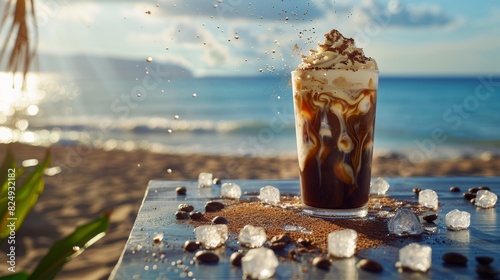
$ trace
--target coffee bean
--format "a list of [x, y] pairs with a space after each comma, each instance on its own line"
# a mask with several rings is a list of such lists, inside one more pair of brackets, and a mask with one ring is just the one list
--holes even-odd
[[230, 263], [234, 266], [240, 267], [241, 265], [241, 260], [244, 256], [245, 255], [239, 252], [234, 252], [230, 257]]
[[460, 192], [461, 191], [459, 187], [453, 186], [451, 187], [450, 188], [450, 192]]
[[315, 257], [312, 262], [313, 266], [314, 266], [321, 269], [329, 269], [331, 265], [331, 261], [328, 259], [324, 257], [320, 256], [316, 257]]
[[271, 243], [278, 242], [282, 242], [286, 244], [288, 244], [292, 242], [293, 240], [289, 234], [287, 233], [279, 235], [276, 236], [273, 236], [271, 240]]
[[449, 252], [442, 255], [442, 259], [445, 263], [449, 264], [458, 265], [466, 265], [468, 260], [467, 257], [459, 253], [453, 252]]
[[220, 261], [218, 255], [210, 251], [204, 250], [200, 251], [199, 251], [195, 254], [194, 259], [200, 262], [205, 263], [212, 263]]
[[272, 242], [271, 244], [270, 242], [269, 248], [273, 250], [280, 251], [278, 250], [282, 250], [286, 247], [286, 243], [282, 242]]
[[418, 194], [422, 189], [419, 187], [414, 187], [413, 189], [413, 193]]
[[430, 223], [431, 222], [432, 222], [437, 219], [438, 215], [437, 213], [425, 213], [423, 217], [422, 217], [425, 221]]
[[184, 211], [176, 211], [175, 214], [176, 219], [178, 220], [182, 220], [189, 219], [189, 213]]
[[484, 277], [492, 277], [498, 274], [500, 272], [493, 267], [489, 265], [480, 265], [476, 268], [476, 272], [479, 276]]
[[485, 265], [488, 265], [494, 261], [494, 258], [487, 256], [478, 256], [477, 255], [476, 260], [479, 264]]
[[184, 250], [189, 251], [187, 252], [192, 252], [196, 250], [200, 247], [200, 243], [192, 240], [187, 240], [184, 244], [183, 246]]
[[205, 207], [205, 211], [208, 212], [216, 212], [222, 210], [224, 208], [224, 204], [220, 202], [216, 201], [210, 201], [206, 203]]
[[212, 219], [212, 223], [217, 224], [227, 224], [228, 222], [228, 220], [224, 217], [221, 216], [217, 216]]
[[479, 189], [480, 188], [474, 187], [472, 187], [468, 189], [468, 192], [471, 193], [476, 194]]
[[306, 238], [299, 238], [297, 241], [297, 243], [301, 244], [303, 246], [308, 247], [312, 243], [310, 239]]
[[191, 212], [195, 209], [194, 208], [192, 205], [186, 204], [179, 204], [178, 206], [178, 210], [181, 211], [187, 212]]
[[476, 197], [476, 194], [474, 193], [468, 192], [467, 192], [463, 193], [463, 195], [464, 199], [469, 200]]
[[176, 191], [177, 195], [185, 195], [186, 193], [186, 187], [182, 186], [178, 187], [177, 186]]
[[357, 263], [357, 267], [358, 267], [364, 270], [372, 272], [381, 272], [383, 269], [383, 267], [377, 262], [373, 260], [369, 259], [362, 259]]
[[480, 186], [479, 185], [478, 190], [486, 190], [491, 191], [491, 189], [489, 187], [485, 186]]
[[194, 212], [190, 212], [189, 215], [191, 219], [195, 220], [200, 219], [203, 215], [202, 213], [197, 211], [192, 211]]

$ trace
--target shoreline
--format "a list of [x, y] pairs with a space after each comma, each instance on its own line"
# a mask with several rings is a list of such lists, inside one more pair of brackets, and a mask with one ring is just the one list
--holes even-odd
[[[273, 158], [224, 156], [192, 154], [161, 154], [144, 151], [126, 151], [116, 150], [106, 151], [94, 148], [83, 149], [83, 147], [54, 145], [50, 148], [52, 152], [52, 166], [59, 166], [61, 171], [58, 175], [45, 177], [45, 189], [34, 208], [17, 234], [17, 270], [31, 270], [55, 241], [72, 232], [77, 225], [95, 219], [105, 210], [114, 209], [108, 234], [78, 257], [67, 264], [56, 279], [107, 279], [123, 250], [144, 195], [149, 180], [196, 180], [199, 172], [211, 172], [216, 177], [229, 181], [233, 179], [298, 179], [298, 166], [296, 157], [279, 157]], [[440, 160], [412, 163], [400, 154], [388, 154], [373, 158], [372, 177], [443, 176], [500, 176], [500, 156], [494, 156], [481, 158], [465, 158]], [[44, 155], [46, 148], [16, 143], [10, 144], [17, 162], [34, 158], [41, 159]], [[0, 157], [3, 161], [8, 145], [0, 144]], [[0, 261], [6, 262], [5, 243], [1, 248]]]

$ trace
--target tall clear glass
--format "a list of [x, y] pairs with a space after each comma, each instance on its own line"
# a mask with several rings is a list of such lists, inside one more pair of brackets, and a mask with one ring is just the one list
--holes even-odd
[[329, 218], [352, 218], [367, 216], [371, 173], [373, 142], [378, 82], [378, 70], [321, 69], [293, 70], [292, 79], [298, 157], [300, 172], [301, 197], [304, 205], [304, 211], [307, 215]]

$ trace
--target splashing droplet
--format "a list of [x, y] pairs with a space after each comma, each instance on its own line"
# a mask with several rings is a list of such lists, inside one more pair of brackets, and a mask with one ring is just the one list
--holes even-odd
[[263, 70], [262, 68], [258, 70], [260, 71], [258, 72], [261, 72], [262, 74]]
[[177, 120], [181, 117], [178, 115], [174, 115], [174, 119]]
[[151, 57], [149, 57], [145, 60], [150, 63], [151, 62], [153, 61], [153, 58]]
[[213, 5], [214, 8], [218, 8], [218, 5], [216, 4]]
[[195, 94], [194, 92], [192, 95], [193, 98], [196, 98], [197, 96], [196, 92]]
[[172, 129], [168, 129], [167, 132], [168, 133], [170, 134], [174, 132], [173, 131]]
[[239, 36], [237, 35], [234, 36], [235, 39], [239, 39]]

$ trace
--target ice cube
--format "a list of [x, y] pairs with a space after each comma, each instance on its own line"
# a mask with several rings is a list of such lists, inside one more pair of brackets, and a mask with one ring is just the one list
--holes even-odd
[[255, 227], [251, 225], [246, 225], [240, 232], [238, 238], [239, 243], [244, 246], [250, 248], [255, 248], [260, 247], [266, 242], [267, 238], [267, 236], [264, 228], [262, 227]]
[[210, 225], [200, 226], [195, 229], [196, 240], [201, 243], [202, 246], [206, 249], [213, 249], [222, 246], [228, 238], [228, 229], [227, 225], [223, 224], [216, 225]]
[[415, 213], [408, 209], [399, 209], [396, 213], [394, 217], [388, 222], [388, 229], [390, 233], [400, 236], [409, 235], [416, 235], [421, 234], [424, 230], [419, 218]]
[[428, 270], [431, 266], [431, 262], [432, 250], [430, 246], [426, 245], [421, 245], [417, 243], [411, 243], [404, 247], [399, 250], [399, 261], [402, 267], [408, 268], [414, 271], [419, 271], [424, 272]]
[[210, 187], [212, 186], [213, 174], [211, 173], [203, 172], [199, 174], [198, 179], [198, 183], [199, 187]]
[[384, 179], [381, 177], [380, 177], [375, 180], [375, 181], [370, 183], [370, 194], [375, 195], [384, 195], [390, 187], [389, 183]]
[[328, 238], [328, 253], [333, 256], [339, 258], [348, 258], [354, 255], [356, 247], [357, 237], [357, 231], [350, 229], [346, 229], [344, 230], [340, 230], [329, 233]]
[[221, 195], [222, 197], [238, 199], [241, 197], [242, 192], [240, 186], [234, 183], [223, 183], [221, 186]]
[[470, 225], [470, 213], [456, 209], [454, 209], [446, 214], [445, 219], [446, 225], [448, 229], [453, 230], [458, 230], [467, 229]]
[[437, 209], [438, 207], [438, 196], [436, 192], [430, 189], [426, 189], [419, 192], [418, 199], [419, 204], [425, 207], [427, 207], [433, 209]]
[[264, 203], [275, 204], [276, 204], [281, 201], [280, 200], [280, 193], [279, 189], [273, 186], [265, 186], [260, 189], [259, 199]]
[[258, 248], [249, 250], [242, 259], [242, 266], [243, 274], [246, 278], [255, 279], [266, 279], [271, 278], [275, 274], [275, 270], [279, 263], [277, 258], [274, 252], [270, 249], [263, 247]]
[[479, 190], [476, 195], [475, 205], [482, 208], [489, 208], [494, 207], [496, 203], [498, 198], [496, 194], [490, 191], [486, 190]]

